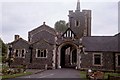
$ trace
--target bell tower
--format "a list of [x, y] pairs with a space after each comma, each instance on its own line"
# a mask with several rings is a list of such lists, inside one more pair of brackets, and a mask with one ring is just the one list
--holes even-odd
[[75, 12], [73, 10], [69, 10], [69, 16], [68, 14], [69, 20], [69, 26], [74, 32], [74, 34], [75, 32], [77, 36], [78, 34], [78, 38], [85, 36], [91, 36], [91, 10], [82, 10], [81, 12], [80, 4], [80, 0], [78, 0], [77, 3], [77, 4]]

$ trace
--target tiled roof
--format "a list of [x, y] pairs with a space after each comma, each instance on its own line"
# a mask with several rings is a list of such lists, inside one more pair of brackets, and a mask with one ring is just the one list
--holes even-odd
[[14, 42], [8, 43], [8, 45], [13, 44], [21, 40], [22, 41], [26, 42], [27, 44], [31, 44], [30, 43], [22, 38], [20, 38], [17, 40], [12, 41]]
[[32, 33], [32, 34], [44, 29], [47, 30], [48, 30], [54, 34], [55, 36], [56, 32], [55, 29], [52, 28], [45, 24], [44, 24], [28, 32], [31, 33]]
[[88, 51], [103, 51], [114, 52], [118, 52], [118, 37], [114, 36], [93, 36], [89, 37], [84, 37], [83, 40], [83, 45], [85, 46], [85, 50]]

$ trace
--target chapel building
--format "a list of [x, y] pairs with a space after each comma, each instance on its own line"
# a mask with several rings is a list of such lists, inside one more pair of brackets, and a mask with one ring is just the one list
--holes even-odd
[[58, 32], [54, 29], [49, 26], [48, 26], [44, 21], [42, 25], [28, 32], [28, 41], [25, 40], [21, 38], [20, 37], [19, 35], [15, 35], [15, 40], [12, 42], [8, 44], [12, 49], [11, 52], [8, 48], [8, 54], [10, 54], [10, 57], [14, 57], [14, 60], [12, 64], [11, 62], [11, 67], [13, 67], [18, 66], [23, 64], [27, 65], [27, 68], [38, 69], [48, 69], [67, 68], [86, 69], [95, 69], [99, 70], [116, 71], [120, 71], [120, 49], [119, 45], [120, 39], [120, 34], [116, 34], [115, 36], [91, 36], [91, 18], [92, 18], [91, 14], [91, 10], [81, 10], [80, 5], [80, 1], [78, 0], [76, 9], [75, 11], [71, 10], [69, 12], [68, 19], [69, 17], [68, 28], [65, 32], [61, 33]]

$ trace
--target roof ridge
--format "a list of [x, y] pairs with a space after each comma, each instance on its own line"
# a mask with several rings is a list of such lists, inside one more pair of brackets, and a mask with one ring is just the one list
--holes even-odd
[[51, 29], [55, 31], [55, 32], [57, 31], [53, 28], [45, 24], [41, 25], [37, 27], [30, 31], [28, 32], [32, 32], [38, 29], [39, 28], [43, 27], [43, 26]]
[[12, 44], [20, 40], [20, 39], [24, 41], [29, 44], [29, 42], [24, 39], [20, 37], [19, 39], [15, 40], [10, 43], [7, 44]]

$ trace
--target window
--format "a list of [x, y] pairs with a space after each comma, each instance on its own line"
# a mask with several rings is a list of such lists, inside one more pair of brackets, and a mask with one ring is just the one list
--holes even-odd
[[94, 54], [93, 55], [93, 65], [102, 65], [102, 54], [96, 54], [98, 53]]
[[46, 51], [48, 50], [40, 50], [36, 49], [36, 58], [46, 58], [47, 56], [47, 52]]
[[24, 58], [25, 58], [25, 49], [22, 49], [21, 52], [21, 57]]
[[25, 49], [16, 49], [14, 51], [16, 59], [17, 58], [25, 58]]
[[80, 21], [76, 20], [75, 21], [75, 26], [78, 27], [80, 26]]
[[120, 54], [117, 54], [117, 66], [120, 66]]
[[69, 33], [70, 38], [72, 33], [70, 30]]
[[64, 34], [64, 37], [66, 37], [66, 34]]
[[118, 55], [118, 66], [120, 66], [120, 55]]
[[40, 57], [40, 50], [38, 50], [37, 57]]
[[15, 57], [20, 57], [19, 50], [17, 48], [15, 51]]
[[67, 30], [66, 33], [63, 34], [63, 37], [66, 38], [74, 38], [74, 34], [71, 30]]
[[80, 25], [79, 24], [78, 20], [77, 22], [76, 20], [76, 26]]
[[67, 31], [67, 37], [69, 37], [69, 31]]

